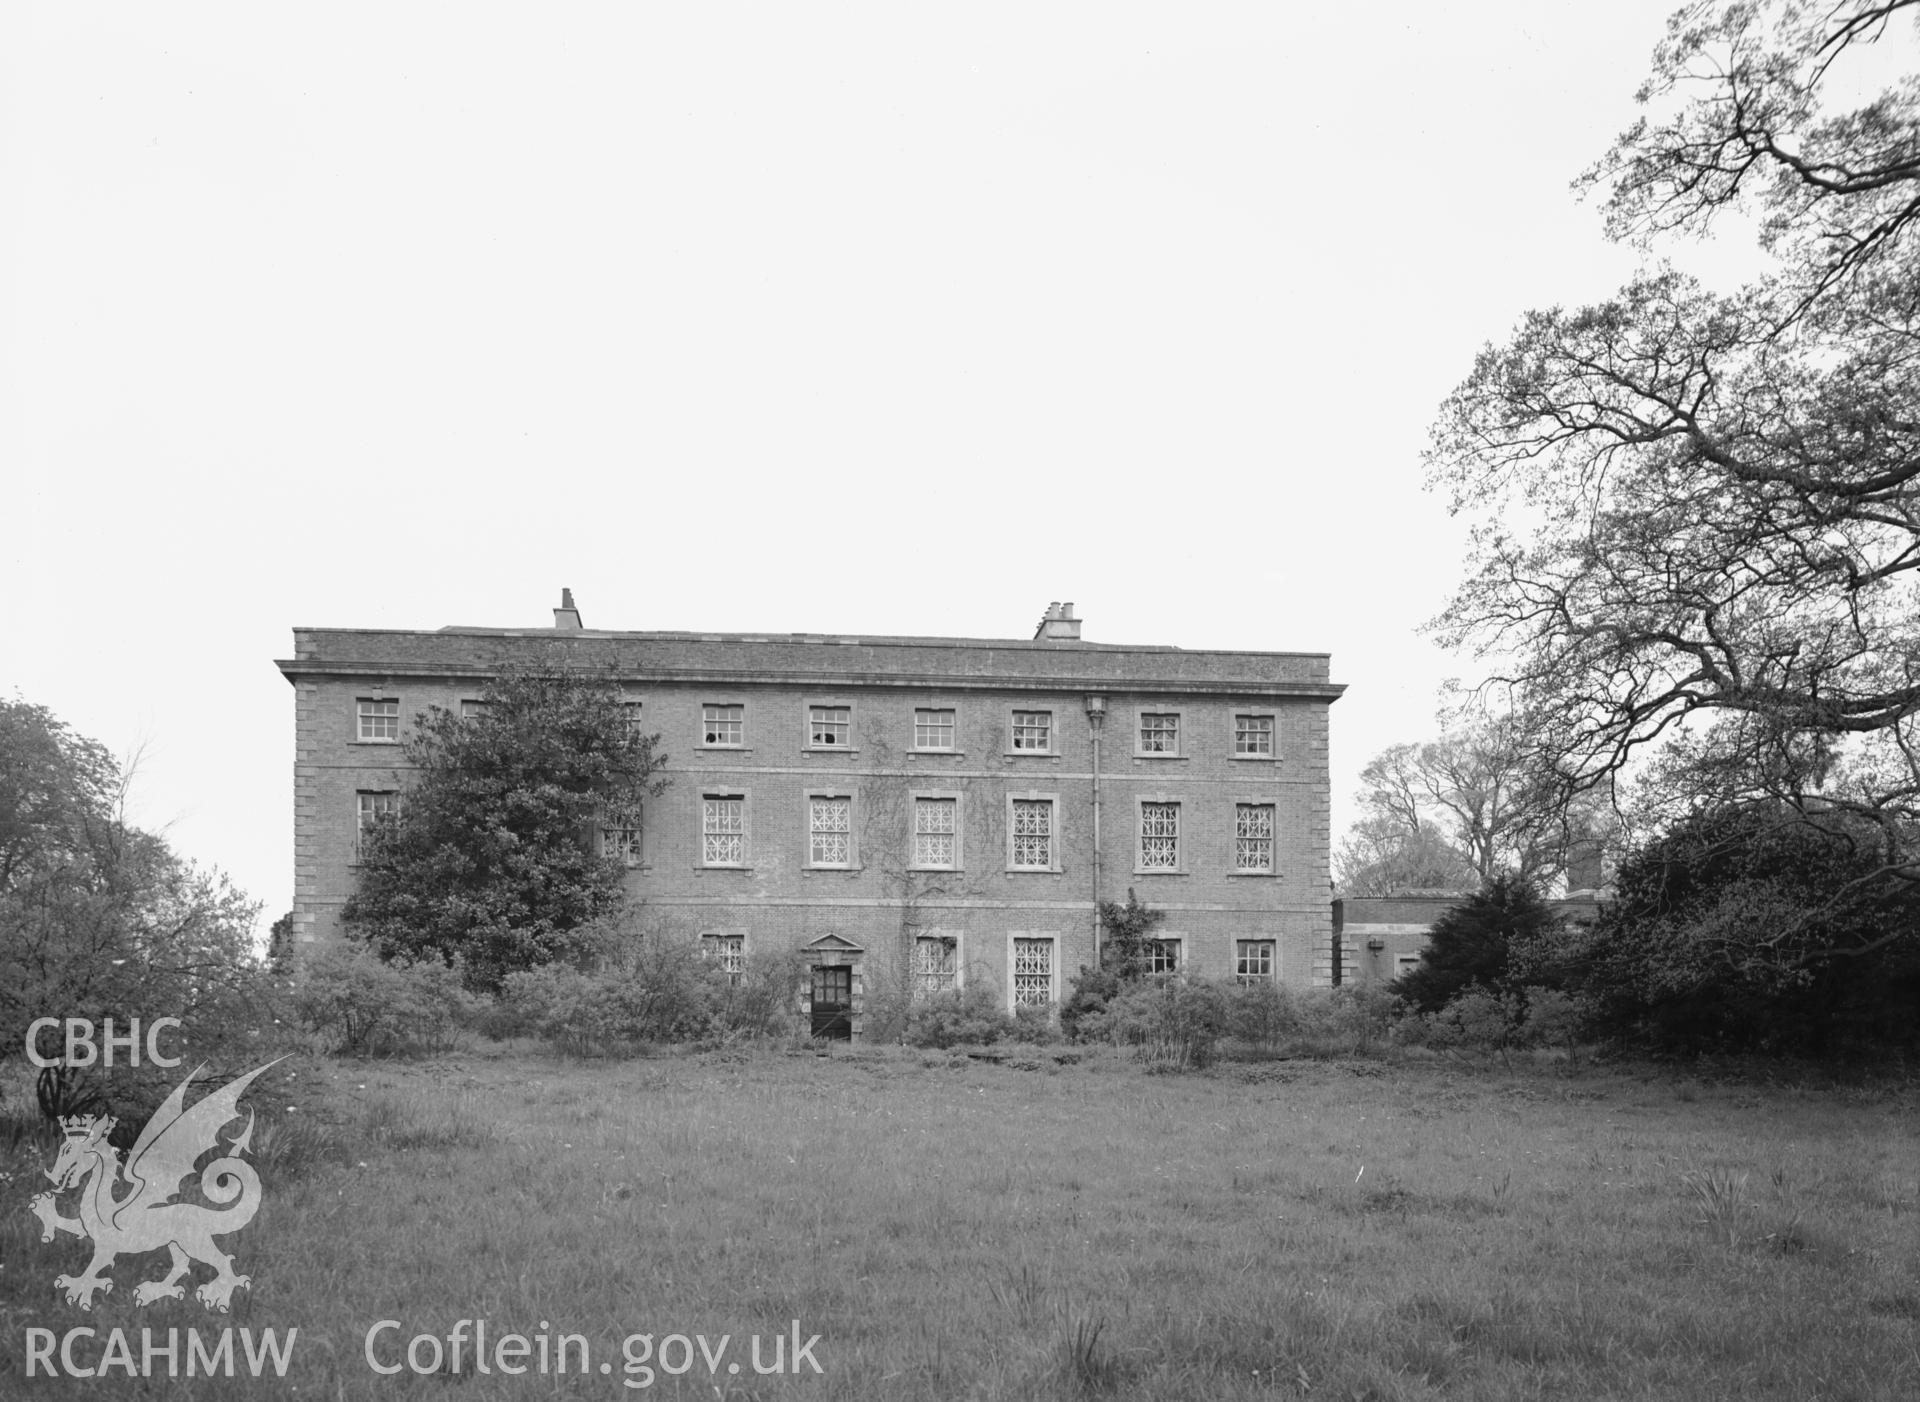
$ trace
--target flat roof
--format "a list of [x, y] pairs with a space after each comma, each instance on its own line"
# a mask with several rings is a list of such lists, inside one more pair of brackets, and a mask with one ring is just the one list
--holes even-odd
[[276, 664], [288, 676], [485, 676], [507, 666], [568, 665], [634, 679], [747, 685], [776, 684], [1038, 690], [1049, 689], [1208, 693], [1239, 692], [1335, 699], [1345, 688], [1328, 680], [1328, 653], [1272, 652], [1086, 642], [1072, 639], [984, 639], [731, 631], [621, 631], [561, 628], [453, 628], [433, 630], [295, 628], [296, 657]]

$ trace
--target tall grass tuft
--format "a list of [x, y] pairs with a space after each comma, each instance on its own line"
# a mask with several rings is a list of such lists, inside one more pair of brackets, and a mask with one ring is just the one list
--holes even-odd
[[1053, 1292], [1042, 1274], [1029, 1262], [1023, 1262], [1017, 1270], [1009, 1269], [1004, 1283], [989, 1282], [989, 1292], [998, 1305], [1019, 1320], [1033, 1320], [1050, 1310]]
[[1122, 1379], [1122, 1371], [1109, 1350], [1102, 1349], [1101, 1338], [1105, 1328], [1105, 1321], [1076, 1315], [1062, 1334], [1060, 1345], [1061, 1356], [1060, 1375], [1068, 1390], [1076, 1395], [1100, 1395], [1113, 1391]]
[[1726, 1239], [1728, 1246], [1737, 1246], [1742, 1238], [1742, 1222], [1746, 1207], [1744, 1197], [1749, 1175], [1744, 1172], [1736, 1174], [1725, 1168], [1684, 1171], [1680, 1177], [1704, 1215], [1699, 1221]]

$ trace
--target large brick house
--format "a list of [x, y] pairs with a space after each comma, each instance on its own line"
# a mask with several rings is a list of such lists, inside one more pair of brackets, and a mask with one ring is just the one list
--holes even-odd
[[644, 730], [659, 734], [669, 788], [649, 804], [642, 831], [604, 834], [628, 865], [647, 920], [701, 939], [729, 965], [798, 948], [813, 967], [806, 1009], [824, 1031], [859, 1034], [867, 993], [888, 977], [924, 989], [984, 983], [1010, 1006], [1057, 1002], [1074, 970], [1096, 956], [1095, 899], [1123, 899], [1128, 888], [1167, 914], [1157, 958], [1194, 975], [1275, 978], [1297, 986], [1330, 982], [1328, 715], [1343, 687], [1329, 681], [1327, 654], [1190, 650], [1085, 642], [1071, 604], [1052, 604], [1031, 640], [605, 631], [584, 628], [568, 594], [551, 629], [447, 628], [430, 632], [296, 627], [294, 657], [277, 664], [296, 690], [295, 937], [302, 943], [340, 938], [339, 910], [352, 888], [358, 828], [404, 788], [398, 746], [414, 716], [432, 703], [461, 710], [501, 666], [576, 668], [618, 684]]

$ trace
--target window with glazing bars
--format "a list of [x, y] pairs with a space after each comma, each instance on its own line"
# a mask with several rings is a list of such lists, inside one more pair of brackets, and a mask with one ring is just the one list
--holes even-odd
[[850, 745], [851, 727], [851, 709], [847, 707], [810, 707], [809, 712], [810, 745], [825, 747], [846, 747]]
[[1176, 939], [1155, 939], [1144, 942], [1144, 972], [1149, 975], [1171, 975], [1178, 972], [1180, 942]]
[[1014, 1003], [1018, 1006], [1045, 1006], [1053, 1002], [1053, 965], [1054, 941], [1049, 938], [1015, 938], [1013, 960]]
[[1052, 867], [1052, 850], [1053, 802], [1045, 799], [1035, 800], [1014, 799], [1012, 806], [1012, 865], [1016, 867], [1046, 869]]
[[1140, 750], [1144, 753], [1178, 754], [1178, 742], [1179, 716], [1175, 713], [1142, 713], [1140, 720]]
[[913, 865], [925, 867], [953, 867], [956, 863], [957, 817], [958, 801], [950, 798], [916, 798], [914, 806], [914, 838]]
[[641, 864], [641, 830], [637, 827], [603, 827], [601, 831], [603, 856], [620, 860], [625, 866], [634, 867]]
[[701, 941], [703, 955], [717, 963], [727, 975], [730, 983], [736, 985], [740, 983], [744, 970], [744, 937], [739, 935], [702, 934]]
[[951, 709], [939, 709], [917, 708], [914, 713], [914, 748], [925, 750], [951, 750], [955, 748], [956, 712]]
[[461, 715], [463, 719], [474, 719], [485, 715], [490, 703], [480, 699], [463, 699], [460, 704], [461, 708]]
[[367, 835], [379, 822], [397, 815], [399, 810], [399, 793], [391, 791], [360, 791], [357, 795], [356, 858], [362, 853]]
[[1143, 869], [1177, 869], [1179, 864], [1179, 805], [1175, 803], [1141, 803], [1141, 843], [1140, 864]]
[[1273, 981], [1275, 965], [1275, 942], [1271, 940], [1240, 940], [1236, 942], [1235, 967], [1235, 977], [1239, 982], [1246, 983]]
[[1241, 714], [1235, 716], [1234, 751], [1235, 755], [1252, 755], [1267, 756], [1272, 754], [1273, 716]]
[[706, 795], [703, 799], [703, 862], [708, 865], [744, 865], [744, 798]]
[[1235, 870], [1243, 872], [1271, 872], [1273, 868], [1274, 825], [1275, 811], [1273, 805], [1253, 804], [1237, 804], [1235, 818]]
[[362, 699], [357, 702], [358, 739], [364, 741], [397, 743], [399, 728], [399, 700], [382, 700]]
[[625, 737], [630, 740], [638, 738], [643, 735], [643, 704], [638, 701], [621, 701]]
[[1051, 711], [1013, 711], [1012, 716], [1012, 746], [1014, 750], [1048, 751], [1051, 747]]
[[812, 865], [847, 866], [851, 861], [851, 799], [846, 797], [817, 797], [809, 800], [810, 859]]
[[952, 937], [920, 936], [915, 941], [914, 964], [914, 986], [916, 998], [951, 991], [956, 987], [956, 942]]
[[744, 705], [703, 705], [703, 743], [709, 745], [740, 746], [743, 742]]

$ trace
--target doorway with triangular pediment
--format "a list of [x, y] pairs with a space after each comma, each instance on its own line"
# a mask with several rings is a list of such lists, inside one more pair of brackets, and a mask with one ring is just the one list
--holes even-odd
[[812, 1037], [824, 1041], [853, 1041], [864, 1032], [864, 949], [836, 934], [826, 934], [801, 947], [810, 975], [802, 987], [802, 1018]]

